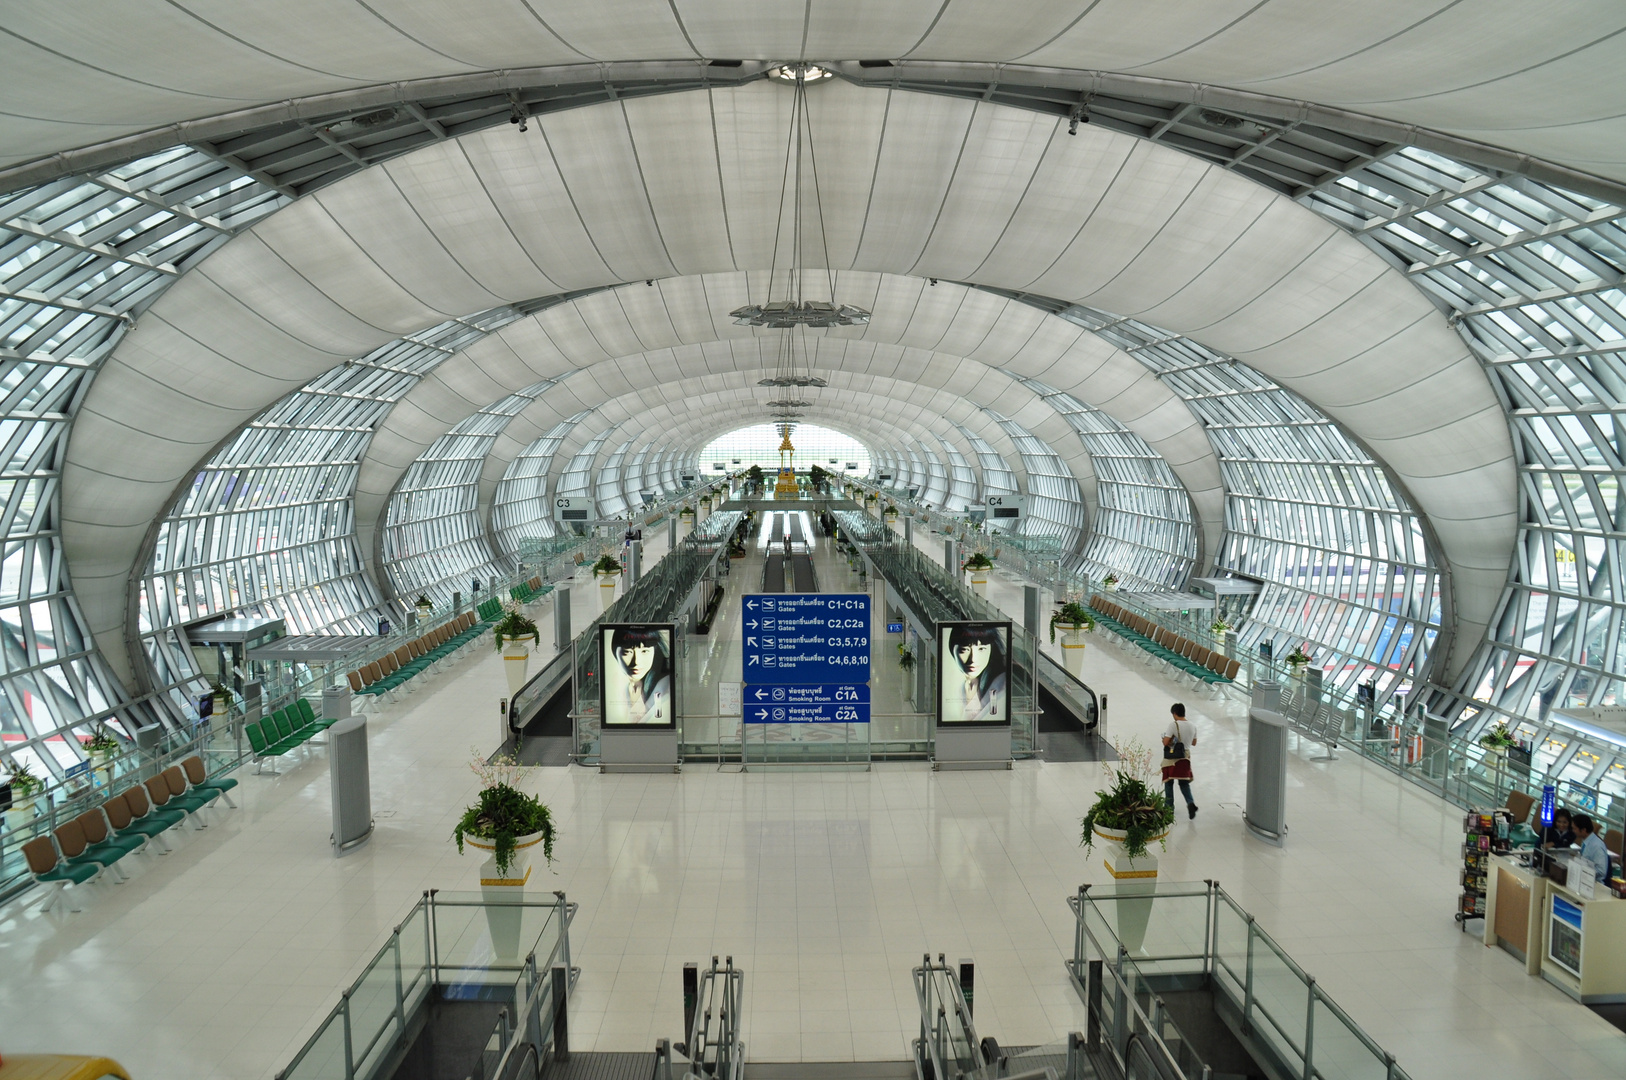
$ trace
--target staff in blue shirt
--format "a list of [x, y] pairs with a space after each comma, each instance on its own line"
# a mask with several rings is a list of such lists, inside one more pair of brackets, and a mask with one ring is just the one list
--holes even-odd
[[1597, 835], [1595, 823], [1589, 815], [1579, 814], [1573, 817], [1572, 827], [1580, 847], [1580, 857], [1593, 865], [1596, 872], [1596, 881], [1605, 882], [1609, 877], [1609, 853], [1601, 837]]

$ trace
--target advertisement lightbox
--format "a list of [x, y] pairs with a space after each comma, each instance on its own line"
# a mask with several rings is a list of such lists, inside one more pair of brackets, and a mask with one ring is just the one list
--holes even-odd
[[937, 625], [939, 688], [937, 708], [938, 725], [971, 726], [1001, 726], [1010, 724], [1011, 622], [944, 622]]
[[675, 727], [676, 698], [673, 647], [675, 628], [674, 624], [603, 624], [601, 628], [600, 681], [600, 714], [604, 728], [638, 728]]

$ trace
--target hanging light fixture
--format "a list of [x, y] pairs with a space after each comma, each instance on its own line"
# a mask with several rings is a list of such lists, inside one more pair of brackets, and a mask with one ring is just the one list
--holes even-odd
[[[790, 331], [779, 338], [774, 375], [758, 380], [761, 386], [783, 388], [825, 387], [826, 381], [813, 375], [805, 334], [807, 330], [866, 325], [871, 315], [867, 310], [834, 301], [835, 289], [819, 189], [816, 154], [806, 102], [806, 84], [830, 78], [834, 72], [808, 63], [780, 64], [770, 71], [771, 77], [794, 84], [794, 94], [781, 189], [778, 222], [768, 281], [769, 296], [761, 304], [748, 304], [729, 313], [737, 325]], [[810, 212], [817, 217], [816, 242], [820, 245], [829, 301], [806, 296], [804, 264], [809, 261], [811, 236], [804, 237], [804, 222]], [[774, 296], [782, 249], [787, 255], [784, 297]], [[811, 402], [786, 400], [769, 404], [805, 409]], [[791, 203], [791, 222], [787, 231], [783, 225], [787, 200]], [[804, 182], [804, 159], [811, 189]]]

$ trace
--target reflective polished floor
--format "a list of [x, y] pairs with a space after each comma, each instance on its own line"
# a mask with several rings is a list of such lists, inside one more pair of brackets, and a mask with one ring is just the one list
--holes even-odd
[[[561, 830], [553, 869], [537, 868], [532, 888], [561, 889], [582, 906], [573, 937], [583, 974], [573, 1002], [572, 1034], [579, 1049], [642, 1050], [680, 1033], [682, 963], [730, 953], [746, 972], [748, 1058], [761, 1061], [902, 1059], [917, 1022], [908, 971], [926, 951], [978, 962], [977, 1028], [1007, 1044], [1040, 1043], [1082, 1026], [1084, 1016], [1061, 967], [1073, 939], [1066, 897], [1081, 883], [1108, 880], [1099, 858], [1080, 849], [1078, 822], [1101, 778], [1097, 764], [1024, 762], [1011, 771], [933, 774], [921, 763], [878, 764], [870, 771], [758, 772], [691, 762], [680, 775], [604, 776], [582, 768], [531, 769], [524, 782], [552, 806]], [[478, 860], [457, 855], [449, 832], [477, 786], [467, 760], [495, 747], [504, 680], [496, 654], [481, 650], [369, 721], [376, 836], [353, 855], [334, 859], [324, 751], [276, 776], [242, 773], [238, 803], [164, 857], [136, 856], [130, 882], [87, 889], [82, 912], [39, 914], [37, 896], [0, 908], [0, 1050], [102, 1051], [141, 1078], [266, 1078], [282, 1067], [424, 889], [474, 887]], [[1154, 738], [1172, 699], [1186, 700], [1200, 730], [1194, 754], [1200, 817], [1177, 823], [1161, 865], [1165, 880], [1218, 879], [1417, 1080], [1619, 1077], [1626, 1069], [1626, 1036], [1453, 923], [1460, 812], [1362, 760], [1315, 761], [1320, 745], [1295, 746], [1289, 774], [1289, 838], [1280, 850], [1245, 837], [1240, 819], [1245, 753], [1242, 706], [1176, 685], [1098, 634], [1085, 659], [1085, 679], [1111, 696], [1111, 736]], [[1020, 584], [994, 576], [989, 597], [1019, 613]]]

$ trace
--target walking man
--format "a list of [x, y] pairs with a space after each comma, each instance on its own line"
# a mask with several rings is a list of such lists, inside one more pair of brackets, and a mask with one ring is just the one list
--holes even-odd
[[1164, 748], [1164, 757], [1162, 768], [1166, 800], [1172, 808], [1174, 783], [1178, 782], [1188, 809], [1188, 817], [1194, 819], [1198, 810], [1191, 791], [1192, 771], [1190, 753], [1196, 742], [1195, 731], [1186, 717], [1184, 704], [1176, 703], [1171, 706], [1171, 722], [1162, 740]]

